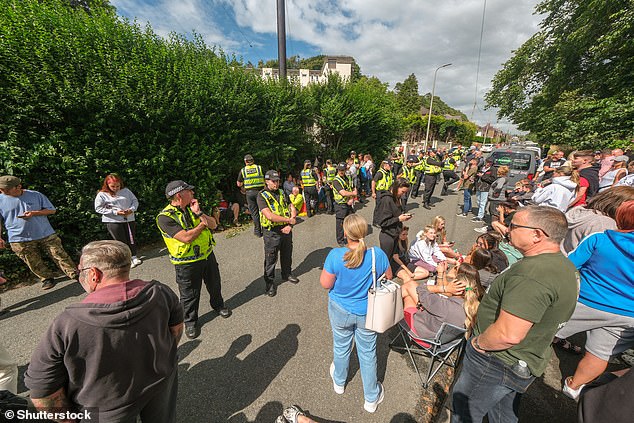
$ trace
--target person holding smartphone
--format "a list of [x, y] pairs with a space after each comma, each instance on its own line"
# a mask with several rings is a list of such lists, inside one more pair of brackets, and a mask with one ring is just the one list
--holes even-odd
[[[46, 196], [37, 191], [22, 188], [22, 181], [18, 177], [10, 175], [0, 176], [0, 218], [8, 234], [8, 241], [12, 250], [42, 282], [42, 289], [46, 290], [55, 287], [55, 273], [48, 267], [43, 259], [42, 250], [45, 250], [63, 272], [71, 279], [77, 279], [78, 274], [77, 267], [64, 249], [61, 240], [49, 222], [48, 217], [56, 213], [56, 209]], [[6, 245], [5, 239], [0, 238], [0, 249], [4, 249]]]
[[409, 180], [402, 178], [397, 178], [391, 188], [391, 195], [383, 195], [379, 200], [377, 206], [377, 220], [381, 230], [379, 235], [380, 247], [384, 251], [391, 261], [395, 250], [397, 241], [403, 226], [403, 222], [410, 220], [413, 214], [404, 212], [401, 199], [408, 193], [410, 186]]

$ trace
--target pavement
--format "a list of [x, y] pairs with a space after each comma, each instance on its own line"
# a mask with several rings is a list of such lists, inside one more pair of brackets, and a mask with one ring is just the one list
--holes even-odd
[[[252, 227], [248, 226], [238, 233], [222, 232], [216, 235], [216, 255], [219, 262], [225, 301], [233, 310], [233, 316], [225, 320], [210, 309], [208, 293], [202, 292], [200, 312], [201, 336], [195, 340], [183, 339], [179, 347], [179, 388], [177, 414], [179, 422], [273, 422], [286, 405], [298, 404], [320, 422], [405, 422], [447, 420], [447, 411], [440, 413], [451, 372], [441, 372], [427, 392], [423, 390], [407, 356], [389, 350], [388, 343], [396, 334], [395, 328], [378, 337], [378, 372], [385, 389], [385, 399], [374, 414], [365, 412], [360, 374], [354, 353], [345, 394], [339, 395], [333, 391], [329, 371], [332, 355], [332, 336], [327, 314], [327, 293], [318, 282], [323, 263], [330, 249], [336, 247], [334, 215], [319, 214], [311, 219], [306, 219], [294, 228], [293, 274], [301, 279], [298, 284], [285, 283], [279, 286], [277, 297], [271, 298], [264, 295], [263, 266], [263, 241], [252, 234]], [[23, 376], [33, 350], [52, 320], [69, 304], [80, 301], [85, 294], [79, 284], [64, 280], [50, 291], [42, 291], [38, 284], [13, 289], [2, 294], [2, 305], [10, 312], [0, 316], [1, 342], [19, 364], [20, 377], [19, 390], [24, 394]], [[522, 422], [574, 422], [576, 418], [575, 403], [561, 394], [561, 367], [569, 373], [579, 358], [559, 351], [553, 358], [544, 377], [537, 380], [524, 397], [520, 413]], [[456, 241], [456, 248], [464, 252], [470, 249], [477, 235], [472, 229], [479, 226], [466, 218], [456, 217], [458, 200], [462, 201], [462, 193], [435, 197], [437, 206], [429, 211], [422, 208], [420, 198], [409, 201], [408, 208], [415, 215], [409, 223], [411, 238], [437, 214], [447, 218], [448, 239]], [[177, 291], [174, 271], [162, 243], [142, 253], [143, 264], [132, 270], [132, 278], [157, 279]], [[356, 211], [371, 222], [374, 199], [359, 205]], [[378, 245], [378, 230], [374, 228], [369, 237], [369, 245]]]

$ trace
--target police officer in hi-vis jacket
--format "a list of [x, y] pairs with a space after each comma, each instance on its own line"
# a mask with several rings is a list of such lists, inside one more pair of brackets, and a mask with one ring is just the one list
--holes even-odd
[[266, 187], [259, 194], [257, 199], [260, 212], [261, 223], [263, 231], [265, 264], [264, 264], [265, 293], [271, 297], [276, 296], [277, 288], [274, 281], [276, 264], [279, 252], [281, 266], [282, 282], [288, 281], [296, 284], [300, 280], [291, 274], [292, 258], [292, 227], [296, 222], [297, 209], [291, 204], [287, 204], [283, 191], [279, 189], [280, 176], [276, 170], [268, 170], [265, 176]]
[[248, 153], [244, 158], [245, 166], [240, 172], [237, 179], [237, 186], [244, 189], [248, 207], [254, 224], [254, 234], [258, 237], [262, 237], [262, 232], [260, 223], [259, 212], [257, 205], [257, 198], [258, 194], [264, 187], [264, 175], [261, 166], [255, 164], [253, 157]]

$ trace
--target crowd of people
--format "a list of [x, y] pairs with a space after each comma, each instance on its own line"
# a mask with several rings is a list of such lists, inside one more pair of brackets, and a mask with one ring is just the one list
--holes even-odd
[[[291, 172], [283, 179], [278, 170], [265, 170], [248, 154], [235, 183], [243, 193], [255, 236], [264, 240], [264, 294], [273, 297], [277, 292], [275, 269], [279, 258], [282, 282], [300, 282], [292, 273], [293, 229], [301, 215], [334, 214], [336, 248], [329, 251], [320, 276], [321, 286], [328, 290], [328, 312], [333, 338], [333, 358], [329, 369], [335, 393], [345, 394], [352, 344], [356, 345], [367, 413], [374, 413], [387, 394], [377, 375], [377, 334], [365, 328], [368, 290], [378, 275], [401, 279], [404, 310], [413, 315], [413, 331], [423, 338], [433, 338], [444, 322], [465, 328], [467, 335], [464, 363], [452, 393], [452, 422], [480, 421], [487, 414], [490, 421], [518, 421], [518, 401], [534, 379], [543, 374], [554, 344], [570, 352], [584, 354], [573, 375], [564, 375], [563, 393], [576, 400], [604, 372], [611, 357], [634, 345], [634, 284], [631, 275], [634, 246], [634, 192], [626, 157], [620, 149], [608, 152], [576, 151], [565, 161], [560, 150], [548, 157], [536, 178], [523, 180], [513, 187], [508, 187], [509, 166], [500, 166], [476, 148], [396, 152], [376, 166], [370, 155], [353, 152], [341, 163], [306, 161], [296, 180]], [[135, 213], [139, 202], [117, 174], [107, 175], [95, 199], [95, 207], [113, 240], [91, 242], [84, 247], [77, 267], [67, 255], [47, 218], [56, 209], [42, 193], [24, 188], [16, 176], [0, 176], [0, 214], [11, 248], [41, 281], [44, 290], [54, 286], [53, 272], [42, 262], [42, 250], [46, 250], [69, 278], [78, 280], [89, 295], [79, 304], [68, 307], [51, 325], [34, 352], [24, 379], [36, 408], [81, 409], [98, 406], [104, 421], [175, 421], [177, 367], [176, 348], [183, 333], [191, 340], [199, 336], [198, 310], [203, 282], [209, 294], [211, 308], [224, 319], [233, 315], [222, 298], [221, 271], [214, 253], [214, 231], [220, 224], [221, 210], [205, 210], [194, 196], [194, 186], [180, 179], [169, 182], [164, 189], [167, 203], [155, 220], [174, 266], [179, 295], [159, 282], [130, 279], [130, 268], [141, 264], [135, 236]], [[422, 206], [430, 211], [435, 205], [433, 194], [438, 181], [442, 183], [441, 196], [462, 189], [464, 201], [459, 217], [472, 212], [471, 196], [476, 194], [478, 208], [472, 220], [484, 224], [470, 251], [459, 252], [447, 237], [446, 218], [438, 215], [410, 233], [408, 201], [422, 195]], [[368, 246], [369, 222], [355, 212], [355, 203], [375, 201], [372, 225], [380, 229], [378, 247]], [[238, 224], [241, 208], [218, 197], [223, 215]], [[310, 421], [298, 407], [290, 407], [277, 421]], [[588, 334], [584, 347], [574, 346], [567, 338], [582, 331]], [[15, 391], [15, 372], [6, 372], [12, 380], [0, 388]], [[6, 362], [6, 351], [1, 350], [0, 363]], [[99, 360], [106, 352], [113, 360]]]

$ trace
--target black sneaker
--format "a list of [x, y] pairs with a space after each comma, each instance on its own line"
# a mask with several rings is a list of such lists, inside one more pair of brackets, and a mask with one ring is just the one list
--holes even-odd
[[266, 286], [266, 295], [270, 296], [268, 297], [273, 297], [275, 296], [277, 292], [277, 288], [275, 284], [271, 284]]
[[232, 315], [232, 311], [228, 307], [224, 307], [216, 311], [218, 312], [218, 313], [221, 317], [226, 318], [230, 317]]
[[40, 287], [44, 290], [47, 290], [53, 288], [56, 284], [56, 282], [51, 278], [47, 279], [42, 282], [42, 287]]
[[483, 219], [478, 217], [475, 217], [470, 220], [473, 222], [481, 222], [485, 221]]
[[188, 339], [193, 339], [197, 338], [200, 334], [200, 330], [196, 324], [194, 323], [195, 324], [190, 324], [185, 326], [185, 335], [186, 335]]
[[299, 283], [299, 279], [296, 277], [291, 275], [284, 279], [283, 278], [283, 282], [285, 282], [287, 281], [292, 283], [295, 284]]

